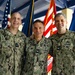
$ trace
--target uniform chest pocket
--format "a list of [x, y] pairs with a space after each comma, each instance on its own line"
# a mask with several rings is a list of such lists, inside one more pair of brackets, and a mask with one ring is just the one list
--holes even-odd
[[63, 40], [61, 44], [62, 44], [62, 48], [72, 50], [73, 48], [73, 41], [70, 39], [65, 39], [67, 40]]
[[3, 41], [1, 47], [2, 45], [2, 56], [3, 54], [6, 59], [7, 59], [12, 55], [13, 51], [13, 46], [11, 41], [11, 43], [8, 41]]

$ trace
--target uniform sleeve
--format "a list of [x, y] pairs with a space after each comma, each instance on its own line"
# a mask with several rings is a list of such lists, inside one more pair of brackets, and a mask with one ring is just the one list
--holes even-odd
[[50, 48], [49, 53], [52, 57], [53, 55], [53, 47], [51, 37], [48, 38], [51, 43], [50, 44]]
[[3, 31], [1, 28], [0, 33], [0, 50], [2, 47], [2, 41], [1, 43], [2, 39], [3, 33], [2, 35]]
[[0, 50], [1, 48], [1, 31], [0, 33]]
[[22, 60], [21, 71], [21, 75], [24, 75], [25, 73], [24, 69], [25, 71], [24, 65], [25, 67], [26, 57], [26, 45], [25, 43], [24, 52], [22, 56]]
[[53, 55], [53, 50], [52, 45], [49, 52], [49, 53], [52, 57]]

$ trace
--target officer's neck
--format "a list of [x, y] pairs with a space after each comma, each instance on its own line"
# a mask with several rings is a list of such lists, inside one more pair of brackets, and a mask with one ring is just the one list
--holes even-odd
[[43, 38], [41, 37], [35, 37], [35, 40], [38, 42]]
[[18, 31], [19, 30], [15, 28], [11, 28], [10, 26], [9, 31], [14, 35], [16, 35]]

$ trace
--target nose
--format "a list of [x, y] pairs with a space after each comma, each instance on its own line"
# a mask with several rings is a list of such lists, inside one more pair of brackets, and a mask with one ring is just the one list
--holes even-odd
[[57, 23], [61, 24], [63, 22], [60, 21]]
[[19, 19], [15, 18], [14, 21], [17, 21]]
[[15, 21], [17, 21], [17, 18], [15, 18]]
[[39, 30], [39, 28], [37, 28], [37, 33]]

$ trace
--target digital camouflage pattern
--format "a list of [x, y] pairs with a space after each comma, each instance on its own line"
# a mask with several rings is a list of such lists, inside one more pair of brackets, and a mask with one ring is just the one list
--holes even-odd
[[25, 38], [26, 38], [24, 34], [19, 31], [18, 32], [16, 35], [11, 34], [7, 29], [3, 29], [5, 30], [0, 30], [0, 75], [21, 75], [20, 72], [21, 74], [22, 60], [22, 59], [24, 52]]
[[24, 72], [23, 75], [47, 75], [47, 57], [50, 49], [51, 43], [51, 41], [50, 41], [44, 37], [43, 36], [42, 40], [39, 41], [41, 42], [36, 43], [38, 42], [34, 39], [29, 38], [31, 39], [27, 38], [29, 39], [26, 41], [28, 41], [26, 45], [26, 60], [24, 68]]
[[66, 33], [60, 36], [59, 34], [54, 35], [51, 37], [49, 38], [53, 41], [52, 42], [53, 47], [51, 53], [50, 51], [51, 55], [53, 55], [54, 60], [52, 74], [50, 75], [75, 75], [75, 32], [67, 31]]

